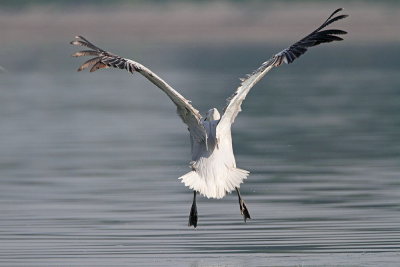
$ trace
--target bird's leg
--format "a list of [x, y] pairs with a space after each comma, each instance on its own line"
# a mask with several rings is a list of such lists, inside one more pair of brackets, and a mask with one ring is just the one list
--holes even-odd
[[198, 217], [197, 213], [196, 196], [196, 191], [194, 191], [193, 201], [190, 212], [188, 226], [194, 226], [195, 229], [197, 226]]
[[241, 195], [239, 189], [240, 188], [235, 187], [238, 197], [240, 208], [241, 214], [243, 215], [244, 221], [245, 223], [247, 219], [251, 219], [249, 212], [246, 206], [244, 201], [242, 200]]

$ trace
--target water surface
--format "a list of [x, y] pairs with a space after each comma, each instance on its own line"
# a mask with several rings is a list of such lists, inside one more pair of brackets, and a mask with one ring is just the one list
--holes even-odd
[[[294, 64], [274, 70], [251, 91], [234, 126], [233, 135], [238, 166], [252, 172], [240, 189], [253, 218], [245, 225], [240, 214], [236, 195], [232, 194], [221, 200], [198, 198], [199, 225], [196, 230], [186, 227], [193, 193], [176, 179], [188, 171], [190, 152], [187, 130], [175, 113], [175, 108], [168, 98], [136, 73], [134, 78], [121, 71], [104, 70], [91, 74], [74, 72], [80, 61], [68, 57], [65, 50], [53, 51], [43, 61], [44, 48], [29, 58], [24, 53], [19, 56], [33, 64], [22, 64], [22, 59], [9, 60], [8, 72], [0, 74], [0, 264], [6, 266], [265, 266], [331, 265], [336, 266], [395, 266], [400, 259], [400, 84], [397, 45], [356, 47], [340, 45], [314, 49]], [[188, 98], [203, 113], [211, 107], [223, 108], [226, 99], [238, 85], [238, 78], [251, 71], [271, 54], [281, 48], [258, 45], [205, 46], [194, 45], [184, 47], [116, 48], [123, 55], [138, 54], [137, 58], [155, 70]]]

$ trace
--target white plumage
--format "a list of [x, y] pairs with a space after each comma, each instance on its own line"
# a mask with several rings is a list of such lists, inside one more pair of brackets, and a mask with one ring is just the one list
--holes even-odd
[[85, 56], [95, 56], [82, 64], [78, 71], [91, 67], [90, 72], [103, 68], [113, 67], [126, 70], [132, 73], [137, 72], [141, 74], [163, 91], [173, 102], [177, 108], [177, 113], [188, 127], [190, 135], [192, 156], [190, 164], [191, 171], [179, 178], [183, 183], [194, 191], [194, 199], [189, 219], [189, 225], [197, 226], [196, 191], [207, 197], [220, 199], [230, 192], [236, 190], [239, 197], [240, 209], [245, 220], [250, 217], [249, 213], [239, 191], [240, 185], [250, 172], [237, 168], [232, 145], [231, 127], [241, 109], [241, 105], [252, 87], [268, 73], [271, 69], [284, 63], [289, 64], [306, 52], [308, 48], [323, 43], [344, 40], [339, 36], [347, 33], [344, 31], [335, 29], [321, 30], [335, 21], [348, 17], [345, 15], [333, 16], [343, 9], [336, 9], [322, 25], [305, 37], [272, 57], [252, 73], [241, 79], [241, 84], [229, 99], [222, 115], [214, 108], [209, 110], [204, 120], [198, 110], [193, 107], [190, 101], [185, 98], [152, 71], [141, 64], [132, 60], [124, 58], [101, 49], [81, 36], [77, 36], [70, 44], [87, 47], [91, 50], [78, 51], [72, 55], [76, 57]]
[[226, 193], [232, 191], [242, 183], [249, 173], [248, 171], [236, 168], [236, 164], [232, 146], [231, 132], [229, 128], [217, 131], [219, 123], [220, 117], [218, 110], [214, 108], [209, 111], [205, 120], [203, 121], [203, 125], [206, 130], [207, 136], [207, 148], [204, 142], [196, 142], [191, 136], [192, 152], [192, 160], [190, 164], [192, 171], [179, 178], [185, 185], [194, 190], [209, 198], [215, 198], [219, 199], [225, 196]]

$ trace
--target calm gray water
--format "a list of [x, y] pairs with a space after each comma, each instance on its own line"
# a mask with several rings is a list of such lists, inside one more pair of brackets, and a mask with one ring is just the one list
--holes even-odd
[[[198, 199], [199, 225], [196, 231], [186, 226], [193, 193], [176, 179], [187, 171], [190, 152], [187, 130], [175, 113], [175, 108], [168, 98], [139, 75], [131, 76], [122, 71], [104, 70], [91, 74], [74, 72], [81, 61], [68, 57], [74, 49], [65, 45], [59, 49], [37, 48], [33, 54], [22, 47], [9, 48], [2, 56], [9, 71], [0, 75], [0, 265], [7, 266], [301, 266], [397, 266], [400, 259], [400, 71], [398, 45], [353, 47], [342, 44], [313, 49], [293, 65], [282, 67], [271, 72], [249, 95], [234, 126], [234, 148], [237, 154], [238, 166], [252, 172], [240, 189], [254, 219], [243, 223], [235, 193], [220, 200]], [[264, 47], [260, 45], [205, 46], [189, 45], [177, 48], [153, 47], [120, 47], [112, 50], [125, 55], [133, 55], [165, 78], [203, 112], [214, 106], [221, 108], [238, 84], [238, 78], [251, 71], [281, 47]]]

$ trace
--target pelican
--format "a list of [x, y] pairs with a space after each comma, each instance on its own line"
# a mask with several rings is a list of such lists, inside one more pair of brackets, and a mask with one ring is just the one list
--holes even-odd
[[185, 98], [160, 77], [148, 68], [137, 62], [106, 51], [96, 46], [81, 36], [76, 36], [75, 40], [71, 42], [72, 45], [83, 46], [90, 49], [73, 53], [73, 57], [94, 56], [80, 66], [78, 72], [90, 67], [90, 72], [109, 67], [124, 69], [131, 73], [138, 72], [165, 93], [177, 107], [177, 113], [188, 128], [191, 144], [191, 152], [190, 171], [179, 178], [183, 184], [193, 190], [193, 201], [190, 211], [188, 225], [196, 228], [198, 221], [196, 198], [197, 192], [208, 198], [222, 199], [226, 194], [235, 190], [238, 196], [240, 211], [244, 221], [251, 219], [249, 211], [239, 191], [240, 185], [249, 176], [249, 171], [237, 167], [233, 150], [231, 129], [236, 117], [241, 110], [241, 105], [252, 87], [266, 75], [272, 68], [280, 66], [284, 63], [289, 64], [306, 52], [308, 48], [323, 43], [344, 40], [339, 36], [348, 33], [342, 30], [334, 29], [322, 30], [327, 26], [336, 21], [346, 18], [349, 15], [339, 15], [341, 7], [332, 13], [318, 28], [297, 42], [273, 56], [253, 72], [242, 79], [240, 85], [227, 102], [222, 114], [215, 108], [210, 109], [203, 118], [198, 110], [194, 108], [190, 101]]

